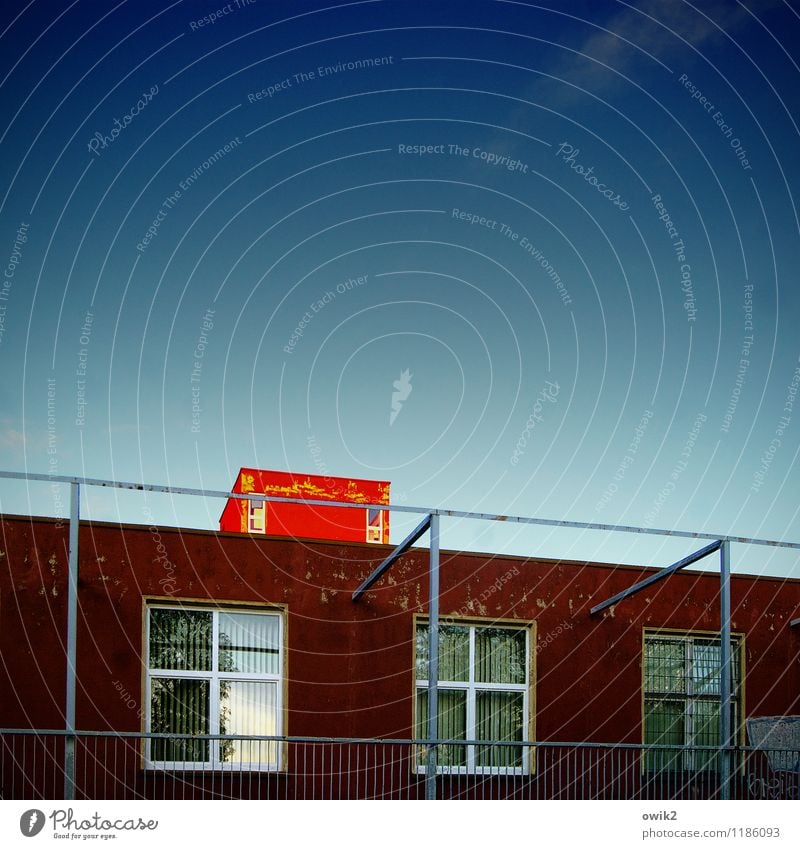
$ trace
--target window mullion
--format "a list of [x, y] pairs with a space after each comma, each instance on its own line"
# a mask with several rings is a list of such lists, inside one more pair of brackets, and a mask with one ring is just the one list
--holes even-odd
[[[284, 675], [284, 646], [283, 617], [278, 619], [278, 645], [279, 649], [278, 660], [278, 671], [275, 686], [276, 700], [275, 698], [276, 710], [275, 733], [278, 735], [283, 735], [287, 732], [284, 726], [283, 697], [283, 687], [281, 680]], [[280, 761], [280, 752], [281, 748], [279, 744], [278, 749], [278, 758]]]
[[212, 611], [212, 650], [211, 667], [212, 673], [218, 673], [219, 671], [218, 661], [219, 631], [219, 612], [215, 610], [216, 611]]
[[[219, 611], [212, 611], [212, 618], [211, 671], [209, 683], [209, 731], [211, 735], [220, 733], [219, 724], [219, 690], [220, 686], [218, 656], [219, 636]], [[210, 760], [213, 766], [218, 765], [218, 741], [209, 741]]]
[[[476, 731], [475, 727], [476, 717], [475, 669], [476, 663], [476, 654], [475, 643], [476, 627], [469, 627], [469, 670], [467, 686], [466, 715], [466, 724], [465, 733], [467, 739], [476, 739]], [[467, 769], [470, 773], [475, 771], [475, 746], [467, 746]]]
[[[522, 736], [524, 741], [532, 737], [531, 732], [530, 705], [530, 642], [531, 632], [526, 630], [525, 637], [525, 682], [523, 692], [523, 712], [524, 722]], [[526, 773], [530, 751], [527, 747], [523, 747], [522, 751], [523, 757], [523, 769]]]
[[694, 701], [694, 688], [693, 684], [694, 666], [693, 638], [688, 638], [686, 641], [685, 662], [685, 720], [686, 726], [684, 740], [684, 745], [694, 745], [694, 710], [695, 706]]

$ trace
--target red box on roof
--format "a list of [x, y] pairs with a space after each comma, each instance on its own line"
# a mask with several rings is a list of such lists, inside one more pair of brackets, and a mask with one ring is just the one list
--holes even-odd
[[[389, 510], [361, 509], [280, 502], [249, 502], [245, 500], [229, 499], [220, 518], [220, 531], [339, 540], [352, 542], [389, 543]], [[346, 502], [357, 504], [389, 504], [390, 482], [352, 478], [345, 478], [246, 468], [241, 468], [232, 489], [234, 493], [249, 493], [286, 498]]]

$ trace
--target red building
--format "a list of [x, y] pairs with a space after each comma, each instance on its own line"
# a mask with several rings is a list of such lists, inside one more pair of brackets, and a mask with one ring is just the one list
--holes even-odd
[[[302, 503], [294, 504], [283, 502], [258, 502], [250, 500], [229, 499], [220, 518], [220, 531], [265, 534], [306, 538], [335, 539], [354, 542], [389, 543], [389, 511], [366, 508], [359, 510], [342, 507], [327, 507]], [[286, 472], [241, 468], [231, 492], [246, 494], [259, 494], [284, 498], [380, 505], [389, 503], [390, 482], [325, 476], [303, 475]]]
[[[351, 594], [392, 549], [384, 545], [277, 536], [82, 522], [79, 535], [77, 729], [108, 735], [78, 737], [79, 793], [89, 797], [166, 795], [260, 797], [374, 795], [419, 796], [425, 775], [418, 745], [380, 742], [426, 738], [428, 550], [413, 548], [356, 604]], [[589, 608], [653, 572], [641, 567], [442, 551], [440, 609], [439, 738], [455, 741], [438, 749], [443, 795], [521, 795], [536, 798], [681, 795], [673, 786], [647, 784], [668, 774], [685, 796], [698, 792], [697, 776], [716, 776], [715, 756], [695, 747], [716, 745], [719, 716], [719, 574], [682, 571], [594, 617]], [[21, 731], [65, 727], [68, 525], [48, 518], [0, 517], [0, 729], [0, 795], [60, 797], [63, 738]], [[800, 634], [789, 625], [800, 607], [800, 580], [734, 575], [731, 581], [734, 644], [733, 719], [737, 743], [745, 744], [747, 717], [800, 713]], [[736, 794], [757, 798], [773, 779], [766, 760], [756, 769], [735, 761]], [[502, 773], [505, 785], [486, 783]]]

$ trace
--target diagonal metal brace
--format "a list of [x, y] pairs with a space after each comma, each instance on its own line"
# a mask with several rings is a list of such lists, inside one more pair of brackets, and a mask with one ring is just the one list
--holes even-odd
[[352, 596], [352, 601], [355, 602], [387, 571], [396, 560], [403, 554], [421, 537], [428, 531], [431, 525], [431, 516], [429, 513], [425, 518], [394, 550], [370, 575], [354, 592]]
[[591, 608], [589, 613], [593, 615], [603, 610], [682, 569], [696, 562], [709, 554], [720, 549], [723, 541], [718, 540], [665, 568], [599, 604]]

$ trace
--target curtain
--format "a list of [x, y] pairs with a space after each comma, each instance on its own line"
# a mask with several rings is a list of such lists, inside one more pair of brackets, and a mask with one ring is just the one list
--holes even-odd
[[524, 684], [526, 679], [526, 632], [500, 628], [478, 628], [475, 634], [475, 681], [485, 683], [499, 683]]
[[[209, 681], [197, 679], [182, 679], [152, 678], [151, 683], [151, 731], [155, 733], [178, 734], [209, 734]], [[151, 759], [155, 761], [207, 761], [209, 756], [208, 741], [184, 739], [152, 739], [151, 744]]]
[[212, 612], [151, 608], [150, 613], [149, 652], [149, 665], [151, 669], [198, 670], [211, 670]]
[[239, 672], [265, 674], [279, 674], [280, 642], [280, 624], [278, 616], [237, 613], [219, 612], [219, 633], [218, 666], [221, 672]]
[[[221, 681], [220, 686], [220, 733], [236, 735], [273, 736], [277, 733], [278, 723], [277, 684], [273, 682], [243, 681]], [[277, 743], [268, 741], [221, 740], [218, 753], [220, 761], [242, 764], [274, 765], [277, 761]]]
[[[684, 746], [685, 741], [685, 704], [683, 700], [654, 699], [645, 699], [645, 744]], [[646, 768], [652, 770], [674, 770], [682, 768], [680, 751], [670, 749], [648, 750], [646, 757]]]
[[[479, 691], [476, 696], [476, 739], [489, 741], [508, 742], [522, 740], [524, 735], [523, 693]], [[522, 747], [488, 746], [476, 748], [476, 765], [488, 767], [517, 767], [522, 765]]]
[[[461, 740], [466, 739], [466, 691], [439, 689], [438, 694], [438, 738], [443, 739]], [[466, 746], [451, 744], [438, 747], [438, 766], [465, 766], [467, 762]], [[420, 739], [428, 739], [428, 693], [421, 688], [417, 694], [417, 713], [416, 736]], [[420, 763], [425, 762], [420, 758]]]
[[686, 640], [673, 640], [648, 639], [645, 644], [645, 691], [649, 693], [675, 693], [682, 694], [686, 693]]

